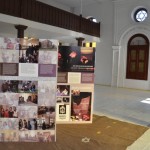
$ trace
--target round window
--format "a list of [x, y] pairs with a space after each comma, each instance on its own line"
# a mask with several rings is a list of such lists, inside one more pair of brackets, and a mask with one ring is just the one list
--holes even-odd
[[134, 20], [137, 22], [142, 22], [147, 18], [148, 14], [146, 9], [144, 8], [140, 8], [136, 10], [134, 14]]

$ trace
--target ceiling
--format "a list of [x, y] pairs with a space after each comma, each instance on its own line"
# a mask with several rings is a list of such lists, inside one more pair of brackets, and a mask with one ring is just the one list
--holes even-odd
[[85, 5], [83, 6], [88, 5], [95, 3], [99, 3], [103, 0], [56, 0], [54, 1], [70, 7], [76, 7], [80, 8], [82, 4], [83, 5]]
[[113, 0], [38, 0], [36, 1], [40, 1], [47, 4], [52, 5], [58, 4], [69, 7], [70, 8], [81, 8], [83, 6], [90, 5], [96, 3], [98, 4], [105, 1], [115, 1]]

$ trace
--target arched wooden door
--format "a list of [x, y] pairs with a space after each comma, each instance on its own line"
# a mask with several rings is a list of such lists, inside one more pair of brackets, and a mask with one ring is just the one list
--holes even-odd
[[129, 79], [143, 80], [147, 80], [148, 74], [148, 67], [149, 51], [149, 41], [147, 37], [145, 35], [141, 34], [137, 34], [133, 36], [129, 39], [128, 45], [127, 56], [127, 63], [126, 78]]

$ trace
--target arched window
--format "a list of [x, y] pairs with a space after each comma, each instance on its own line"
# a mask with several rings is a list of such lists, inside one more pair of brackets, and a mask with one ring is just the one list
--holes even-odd
[[146, 80], [147, 80], [148, 72], [148, 64], [149, 48], [149, 41], [147, 37], [145, 35], [141, 34], [136, 34], [130, 38], [128, 42], [127, 53], [127, 63], [126, 78], [129, 79]]

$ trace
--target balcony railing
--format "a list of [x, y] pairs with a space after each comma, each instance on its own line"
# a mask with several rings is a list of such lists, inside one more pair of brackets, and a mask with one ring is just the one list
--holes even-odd
[[79, 16], [71, 13], [52, 6], [45, 4], [35, 0], [0, 0], [0, 13], [26, 19], [46, 24], [63, 28], [74, 31], [79, 32], [93, 36], [100, 37], [100, 23], [96, 23], [91, 21], [87, 19], [82, 17], [81, 15]]

